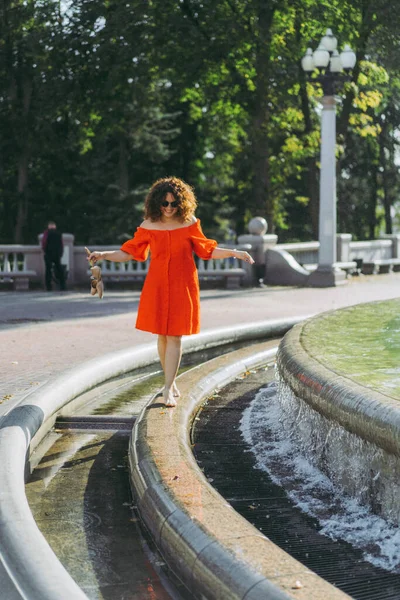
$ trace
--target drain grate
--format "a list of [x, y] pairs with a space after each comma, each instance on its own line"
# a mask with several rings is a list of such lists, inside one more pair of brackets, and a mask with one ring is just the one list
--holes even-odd
[[47, 322], [49, 322], [49, 319], [37, 318], [32, 318], [18, 318], [0, 319], [0, 323], [13, 324], [38, 323]]
[[83, 416], [61, 416], [57, 417], [54, 428], [57, 430], [114, 430], [118, 431], [123, 430], [131, 430], [137, 417], [112, 416], [106, 415], [85, 415]]

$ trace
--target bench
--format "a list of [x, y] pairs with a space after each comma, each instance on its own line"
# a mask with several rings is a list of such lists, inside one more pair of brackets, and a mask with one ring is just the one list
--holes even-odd
[[[355, 261], [345, 261], [343, 262], [338, 262], [334, 263], [334, 267], [335, 267], [347, 272], [345, 273], [349, 276], [355, 273], [357, 273], [357, 262]], [[302, 264], [303, 268], [304, 268], [311, 273], [312, 272], [318, 268], [318, 264]]]
[[[239, 268], [233, 268], [229, 269], [198, 270], [199, 281], [221, 281], [225, 283], [226, 289], [235, 289], [239, 288], [246, 273], [245, 269]], [[142, 282], [147, 274], [147, 270], [119, 270], [121, 271], [102, 269], [102, 279], [106, 282], [137, 281]]]
[[26, 270], [24, 271], [8, 271], [6, 272], [0, 271], [0, 283], [4, 283], [13, 282], [13, 289], [16, 291], [28, 291], [30, 278], [36, 277], [36, 272], [32, 270]]
[[239, 268], [221, 269], [215, 268], [217, 269], [203, 270], [199, 270], [198, 273], [200, 282], [203, 281], [224, 281], [226, 289], [237, 289], [241, 287], [241, 283], [246, 273], [245, 269]]
[[400, 258], [389, 258], [387, 259], [377, 259], [369, 261], [363, 261], [362, 266], [362, 273], [366, 275], [373, 274], [378, 274], [389, 273], [393, 271], [400, 271]]
[[[226, 289], [236, 289], [240, 288], [242, 281], [245, 277], [246, 273], [245, 269], [237, 266], [237, 259], [229, 258], [223, 259], [206, 260], [197, 259], [198, 274], [200, 282], [212, 282], [219, 281], [225, 284]], [[106, 261], [101, 265], [102, 273], [102, 277], [105, 282], [119, 282], [124, 281], [143, 282], [147, 274], [149, 266], [149, 261], [141, 262], [130, 261], [122, 264]], [[90, 276], [90, 269], [87, 274]]]

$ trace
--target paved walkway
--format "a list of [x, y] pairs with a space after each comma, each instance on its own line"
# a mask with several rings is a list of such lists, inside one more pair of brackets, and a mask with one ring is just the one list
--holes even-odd
[[[57, 376], [63, 371], [102, 354], [140, 344], [155, 341], [155, 336], [134, 329], [139, 296], [138, 291], [106, 292], [102, 301], [84, 292], [24, 293], [0, 292], [0, 404], [20, 399], [31, 390]], [[289, 316], [304, 316], [363, 302], [400, 297], [400, 272], [386, 275], [367, 276], [354, 278], [345, 286], [323, 289], [270, 287], [259, 289], [246, 289], [237, 291], [215, 290], [202, 290], [202, 329]]]

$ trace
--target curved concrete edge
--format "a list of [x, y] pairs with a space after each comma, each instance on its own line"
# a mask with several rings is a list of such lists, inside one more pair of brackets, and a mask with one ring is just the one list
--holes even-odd
[[169, 567], [191, 592], [194, 598], [212, 600], [227, 598], [231, 600], [286, 600], [290, 598], [305, 600], [342, 600], [349, 597], [313, 573], [274, 544], [231, 507], [208, 482], [195, 461], [191, 448], [190, 430], [192, 422], [205, 399], [239, 375], [273, 360], [276, 350], [271, 343], [264, 342], [209, 361], [180, 376], [179, 385], [182, 395], [175, 409], [167, 409], [155, 399], [146, 406], [138, 418], [131, 437], [129, 456], [132, 489], [138, 512]]
[[308, 354], [301, 343], [301, 336], [305, 323], [300, 323], [286, 334], [280, 344], [277, 356], [277, 366], [281, 378], [292, 390], [297, 396], [305, 401], [322, 415], [338, 423], [348, 431], [392, 454], [400, 456], [400, 405], [398, 401], [387, 396], [358, 384], [351, 380], [328, 369]]
[[[28, 600], [82, 600], [87, 598], [58, 560], [37, 526], [29, 507], [25, 493], [25, 474], [30, 471], [29, 457], [53, 425], [58, 414], [71, 414], [79, 404], [79, 396], [90, 389], [105, 381], [159, 361], [155, 344], [148, 344], [102, 356], [94, 360], [85, 362], [81, 367], [69, 370], [53, 381], [32, 392], [15, 405], [6, 404], [0, 422], [0, 588], [7, 591], [7, 600], [20, 598]], [[256, 339], [273, 335], [283, 335], [287, 330], [305, 317], [296, 317], [289, 319], [257, 322], [235, 327], [210, 330], [184, 340], [183, 346], [185, 353], [248, 339]]]

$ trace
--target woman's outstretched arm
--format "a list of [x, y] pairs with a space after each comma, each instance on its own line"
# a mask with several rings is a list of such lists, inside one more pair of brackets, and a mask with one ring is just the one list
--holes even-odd
[[113, 251], [92, 251], [88, 257], [88, 260], [95, 263], [101, 260], [106, 260], [114, 262], [126, 262], [134, 258], [130, 254], [125, 252], [121, 250], [117, 250]]
[[217, 247], [212, 252], [211, 258], [216, 259], [220, 259], [232, 257], [236, 258], [240, 260], [243, 260], [253, 265], [254, 260], [248, 252], [234, 249], [221, 248]]

